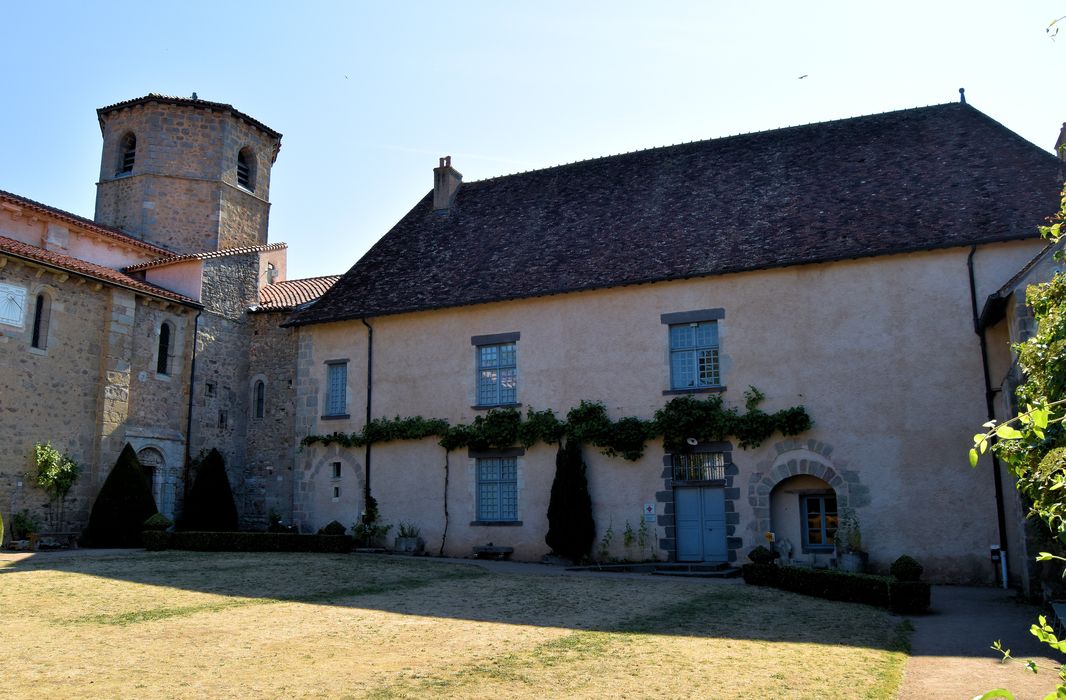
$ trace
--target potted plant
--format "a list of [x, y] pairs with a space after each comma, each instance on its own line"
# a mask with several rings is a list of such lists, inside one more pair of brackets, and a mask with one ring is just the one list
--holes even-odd
[[11, 522], [12, 534], [12, 546], [18, 549], [28, 549], [36, 552], [40, 528], [40, 523], [25, 509], [14, 515]]
[[844, 510], [840, 515], [839, 522], [834, 539], [837, 552], [837, 565], [841, 570], [860, 573], [865, 571], [868, 560], [868, 553], [862, 549], [862, 536], [859, 521], [854, 510], [849, 508]]
[[376, 499], [368, 494], [365, 508], [358, 521], [351, 528], [357, 547], [370, 548], [376, 548], [381, 547], [392, 525], [380, 523], [380, 515]]
[[401, 521], [398, 526], [397, 536], [395, 539], [394, 549], [398, 552], [409, 554], [417, 554], [422, 552], [424, 544], [421, 538], [420, 528], [415, 523]]

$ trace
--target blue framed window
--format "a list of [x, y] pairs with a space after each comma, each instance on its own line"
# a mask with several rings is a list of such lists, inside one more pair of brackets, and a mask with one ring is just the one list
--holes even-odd
[[347, 374], [347, 361], [327, 363], [327, 381], [325, 407], [325, 416], [339, 416], [347, 414], [347, 398], [346, 394]]
[[721, 386], [718, 327], [716, 320], [669, 325], [671, 388], [679, 390], [704, 388]]
[[517, 497], [517, 459], [513, 457], [481, 458], [476, 460], [477, 480], [477, 521], [514, 521], [518, 520]]
[[835, 546], [835, 536], [839, 522], [836, 498], [834, 494], [801, 495], [801, 527], [803, 534], [803, 545], [804, 551], [832, 551]]
[[477, 406], [505, 405], [517, 403], [517, 351], [515, 342], [476, 346], [477, 358]]

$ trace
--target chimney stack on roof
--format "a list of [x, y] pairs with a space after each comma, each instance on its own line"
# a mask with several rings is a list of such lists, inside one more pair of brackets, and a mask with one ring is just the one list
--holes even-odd
[[451, 155], [440, 158], [438, 167], [434, 168], [433, 206], [435, 211], [446, 211], [450, 209], [462, 181], [462, 174], [453, 168], [451, 164]]

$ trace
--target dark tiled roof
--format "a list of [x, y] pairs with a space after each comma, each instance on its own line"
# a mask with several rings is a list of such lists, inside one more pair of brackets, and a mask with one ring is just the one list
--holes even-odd
[[658, 148], [461, 185], [450, 214], [433, 213], [430, 192], [314, 305], [296, 316], [295, 324], [325, 322], [617, 286], [1031, 237], [1047, 215], [1058, 208], [1059, 161], [968, 105], [949, 104]]
[[285, 281], [265, 286], [259, 290], [259, 306], [253, 307], [252, 311], [265, 311], [288, 310], [319, 298], [334, 284], [340, 279], [340, 275], [334, 275]]
[[214, 102], [200, 99], [186, 98], [164, 95], [157, 93], [150, 93], [145, 96], [127, 100], [97, 109], [98, 117], [111, 112], [141, 104], [156, 103], [183, 106], [190, 106], [217, 111], [227, 112], [280, 141], [282, 134], [268, 127], [259, 121], [236, 109], [230, 104]]
[[120, 242], [126, 245], [139, 248], [157, 255], [170, 256], [174, 255], [173, 251], [132, 237], [119, 229], [103, 226], [89, 219], [4, 191], [0, 190], [0, 202], [7, 201], [16, 206], [49, 215], [74, 225]]
[[240, 247], [200, 253], [180, 255], [172, 255], [143, 263], [126, 267], [124, 271], [129, 272], [140, 271], [190, 260], [199, 260], [219, 258], [237, 255], [286, 249], [287, 243], [279, 242], [280, 243]]
[[109, 284], [126, 288], [136, 292], [199, 308], [200, 304], [192, 299], [138, 279], [127, 276], [121, 272], [73, 257], [34, 246], [5, 237], [0, 236], [0, 253], [35, 262], [60, 270], [76, 274]]

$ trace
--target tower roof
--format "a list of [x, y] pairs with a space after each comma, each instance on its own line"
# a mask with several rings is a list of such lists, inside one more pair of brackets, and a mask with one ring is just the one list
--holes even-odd
[[110, 113], [135, 106], [154, 103], [181, 106], [185, 106], [229, 113], [236, 118], [242, 120], [266, 134], [280, 141], [282, 134], [270, 128], [261, 122], [246, 114], [236, 109], [232, 105], [204, 100], [195, 97], [191, 98], [184, 98], [164, 95], [157, 93], [150, 93], [144, 96], [123, 101], [97, 109], [97, 113], [103, 130], [103, 117]]

